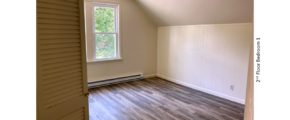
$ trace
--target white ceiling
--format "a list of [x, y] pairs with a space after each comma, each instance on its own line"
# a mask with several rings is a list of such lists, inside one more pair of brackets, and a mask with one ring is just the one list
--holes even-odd
[[139, 4], [146, 12], [156, 23], [157, 25], [162, 26], [186, 25], [203, 24], [211, 24], [232, 23], [236, 23], [253, 22], [253, 0], [136, 0]]

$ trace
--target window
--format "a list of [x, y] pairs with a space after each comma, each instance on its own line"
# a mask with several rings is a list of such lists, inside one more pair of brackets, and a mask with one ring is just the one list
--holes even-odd
[[88, 3], [86, 6], [86, 20], [87, 52], [87, 56], [88, 62], [101, 61], [113, 60], [120, 59], [120, 49], [119, 44], [120, 46], [119, 24], [119, 5], [117, 4], [109, 4], [99, 3], [91, 2], [93, 3]]

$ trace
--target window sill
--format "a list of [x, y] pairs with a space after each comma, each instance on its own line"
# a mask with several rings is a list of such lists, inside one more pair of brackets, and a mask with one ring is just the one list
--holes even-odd
[[107, 59], [96, 59], [88, 60], [87, 63], [92, 63], [105, 62], [116, 61], [120, 61], [123, 59], [121, 58], [111, 58]]

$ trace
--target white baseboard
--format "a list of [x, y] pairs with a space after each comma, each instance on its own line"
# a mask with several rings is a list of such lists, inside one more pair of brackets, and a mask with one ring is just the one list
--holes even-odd
[[144, 75], [145, 80], [147, 78], [152, 78], [156, 77], [156, 74], [151, 74], [147, 75]]
[[166, 75], [157, 74], [156, 76], [164, 79], [175, 83], [178, 84], [194, 89], [200, 91], [216, 96], [229, 100], [235, 102], [242, 104], [245, 104], [245, 100], [238, 98], [234, 97], [218, 92], [204, 88], [191, 84], [187, 83], [177, 80], [171, 78], [166, 76]]

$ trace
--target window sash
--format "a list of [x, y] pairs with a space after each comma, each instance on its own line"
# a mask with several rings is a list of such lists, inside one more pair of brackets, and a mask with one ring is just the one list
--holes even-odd
[[[93, 44], [94, 48], [93, 55], [93, 60], [100, 61], [110, 60], [119, 59], [121, 58], [120, 55], [119, 39], [119, 34], [117, 33], [95, 33], [93, 42], [94, 46]], [[115, 53], [115, 57], [107, 58], [97, 58], [96, 53], [96, 48], [97, 50], [96, 45], [96, 35], [108, 35], [110, 34], [114, 34], [116, 36], [115, 39], [115, 50], [113, 50], [117, 53]]]
[[[101, 8], [110, 8], [114, 9], [114, 28], [115, 28], [114, 32], [119, 33], [119, 5], [115, 4], [110, 4], [100, 3], [96, 5], [92, 8], [100, 7]], [[93, 22], [94, 30], [92, 30], [96, 33], [107, 33], [105, 32], [96, 32], [95, 28], [95, 24], [94, 22], [96, 21], [95, 19], [95, 15], [93, 15], [94, 17], [93, 16], [94, 21]], [[95, 12], [95, 8], [93, 11], [94, 11], [93, 13]], [[109, 31], [108, 33], [110, 33]]]

